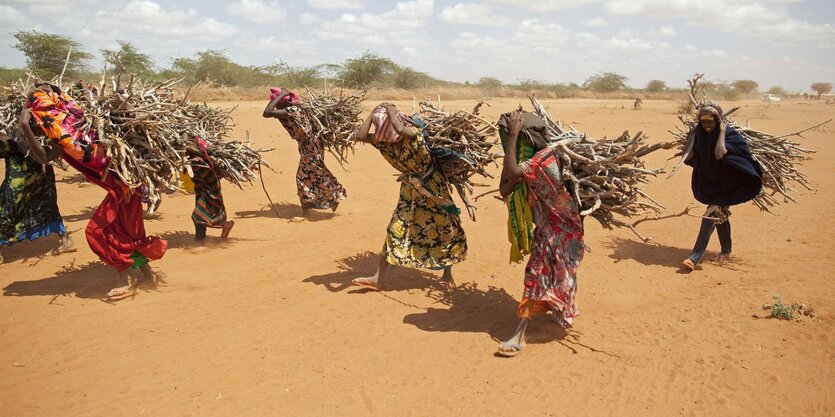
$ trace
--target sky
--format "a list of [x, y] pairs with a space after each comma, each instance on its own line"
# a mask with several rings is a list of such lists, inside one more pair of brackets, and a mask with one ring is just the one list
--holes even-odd
[[492, 0], [463, 2], [434, 0], [392, 1], [345, 0], [175, 0], [171, 1], [29, 0], [0, 0], [0, 67], [24, 68], [25, 56], [14, 48], [13, 32], [34, 30], [67, 36], [82, 44], [82, 49], [95, 55], [92, 66], [102, 66], [101, 49], [118, 49], [117, 40], [127, 41], [152, 58], [158, 68], [168, 68], [176, 57], [193, 57], [196, 52], [208, 49], [223, 50], [231, 60], [244, 65], [267, 65], [281, 61], [293, 66], [341, 63], [369, 51], [442, 80], [476, 82], [482, 77], [495, 77], [508, 84], [530, 79], [550, 83], [581, 83], [591, 76], [605, 71], [626, 75], [629, 87], [642, 88], [652, 79], [664, 80], [669, 87], [686, 87], [686, 80], [698, 71], [712, 81], [755, 80], [763, 91], [776, 85], [790, 91], [809, 92], [812, 82], [835, 82], [835, 0]]

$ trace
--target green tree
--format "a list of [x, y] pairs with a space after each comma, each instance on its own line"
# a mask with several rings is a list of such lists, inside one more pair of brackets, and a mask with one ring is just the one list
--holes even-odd
[[492, 77], [483, 77], [479, 79], [477, 84], [482, 93], [482, 94], [490, 96], [494, 95], [501, 88], [503, 84], [499, 79]]
[[348, 86], [366, 87], [373, 82], [384, 83], [388, 82], [392, 75], [399, 67], [389, 59], [381, 57], [373, 53], [367, 51], [357, 58], [347, 60], [341, 68], [340, 79]]
[[832, 91], [832, 85], [831, 83], [823, 82], [819, 82], [811, 85], [811, 89], [816, 92], [819, 98], [822, 94], [826, 94]]
[[113, 68], [120, 68], [119, 61], [125, 67], [126, 72], [137, 74], [143, 76], [147, 76], [154, 73], [154, 65], [153, 61], [149, 55], [139, 52], [131, 43], [120, 40], [116, 40], [120, 47], [116, 50], [102, 49], [101, 51], [107, 63]]
[[604, 72], [592, 76], [584, 82], [583, 87], [595, 92], [605, 93], [622, 90], [627, 88], [625, 82], [628, 78], [622, 75], [612, 72]]
[[411, 68], [399, 68], [394, 72], [393, 81], [395, 87], [410, 90], [431, 84], [435, 80], [425, 73], [417, 71]]
[[661, 92], [667, 89], [666, 83], [664, 81], [660, 80], [653, 80], [649, 81], [645, 89], [646, 91], [651, 92]]
[[30, 32], [22, 31], [12, 34], [18, 41], [13, 47], [21, 52], [26, 56], [27, 68], [35, 74], [43, 78], [50, 78], [61, 74], [69, 48], [72, 48], [72, 53], [68, 61], [65, 74], [69, 77], [76, 77], [82, 72], [90, 69], [86, 63], [93, 55], [81, 50], [79, 43], [69, 38], [60, 35], [43, 33], [33, 30]]
[[738, 89], [741, 93], [746, 94], [756, 91], [759, 86], [758, 83], [752, 80], [735, 80], [731, 85], [733, 88]]
[[779, 96], [786, 96], [786, 92], [785, 89], [779, 86], [772, 86], [767, 92], [767, 93], [772, 94]]

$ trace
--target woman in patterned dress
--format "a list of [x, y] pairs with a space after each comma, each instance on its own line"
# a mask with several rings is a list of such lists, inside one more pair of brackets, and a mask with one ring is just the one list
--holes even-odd
[[[401, 183], [398, 202], [387, 229], [387, 234], [377, 270], [373, 276], [354, 279], [353, 284], [377, 290], [390, 265], [394, 265], [437, 270], [443, 269], [443, 281], [452, 283], [452, 266], [466, 258], [467, 246], [466, 236], [460, 221], [460, 210], [453, 204], [447, 180], [432, 158], [420, 130], [411, 123], [410, 119], [389, 103], [382, 103], [365, 120], [356, 134], [357, 140], [369, 142], [378, 149], [386, 161], [402, 174], [399, 179]], [[375, 127], [375, 133], [369, 133], [372, 123]]]
[[[5, 159], [5, 176], [0, 189], [0, 247], [28, 240], [34, 240], [55, 233], [61, 237], [61, 245], [53, 250], [53, 255], [77, 250], [65, 227], [57, 205], [57, 196], [54, 171], [50, 164], [42, 165], [27, 155], [21, 144], [23, 141], [19, 128], [12, 138], [0, 133], [0, 158]], [[60, 157], [60, 153], [53, 151], [47, 156], [54, 158]], [[4, 262], [2, 256], [0, 256], [0, 263]]]
[[500, 345], [497, 354], [504, 356], [515, 356], [525, 346], [525, 332], [530, 319], [551, 311], [555, 320], [566, 328], [571, 327], [575, 314], [576, 272], [584, 253], [583, 228], [577, 204], [567, 191], [560, 171], [559, 154], [553, 149], [534, 142], [535, 152], [531, 158], [520, 162], [517, 157], [517, 141], [523, 126], [522, 114], [518, 111], [510, 114], [508, 122], [508, 136], [500, 184], [500, 194], [506, 198], [526, 186], [526, 199], [532, 213], [535, 226], [530, 256], [525, 269], [524, 290], [523, 297], [516, 311], [520, 321], [512, 337]]
[[36, 89], [30, 93], [25, 106], [20, 115], [20, 128], [35, 160], [45, 164], [49, 157], [45, 149], [35, 138], [34, 129], [48, 137], [55, 146], [51, 148], [60, 152], [66, 162], [84, 175], [86, 180], [102, 187], [107, 194], [87, 225], [85, 233], [89, 246], [103, 262], [114, 268], [128, 285], [112, 289], [108, 294], [109, 299], [116, 300], [135, 295], [139, 282], [128, 275], [128, 269], [140, 269], [146, 280], [156, 283], [157, 277], [149, 265], [150, 260], [161, 259], [167, 248], [167, 242], [156, 237], [146, 235], [145, 231], [141, 196], [138, 190], [133, 190], [115, 175], [106, 175], [108, 162], [104, 147], [98, 142], [93, 132], [84, 132], [84, 113], [74, 100], [56, 86], [45, 84], [36, 84]]
[[195, 226], [195, 241], [205, 241], [207, 228], [221, 228], [221, 239], [226, 239], [235, 223], [227, 218], [223, 196], [221, 192], [221, 183], [214, 163], [210, 157], [208, 151], [209, 143], [188, 133], [183, 133], [183, 142], [192, 144], [187, 149], [188, 155], [192, 161], [191, 168], [193, 175], [192, 180], [194, 185], [195, 201], [195, 207], [192, 213], [192, 220]]
[[296, 175], [297, 191], [304, 216], [308, 216], [310, 209], [330, 209], [335, 212], [340, 201], [346, 198], [346, 191], [326, 166], [324, 159], [324, 148], [320, 138], [311, 135], [310, 121], [298, 106], [301, 102], [300, 97], [288, 89], [271, 88], [271, 100], [263, 111], [263, 118], [277, 118], [293, 139], [298, 142], [300, 160]]

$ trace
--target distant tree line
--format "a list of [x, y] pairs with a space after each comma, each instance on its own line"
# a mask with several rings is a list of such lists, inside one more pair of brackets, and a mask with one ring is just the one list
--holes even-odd
[[[122, 68], [128, 73], [136, 74], [146, 79], [156, 80], [182, 78], [189, 84], [204, 83], [212, 85], [251, 87], [270, 85], [282, 85], [296, 88], [321, 86], [325, 83], [353, 88], [366, 88], [373, 87], [411, 89], [444, 86], [475, 86], [486, 96], [499, 95], [508, 92], [544, 92], [558, 98], [580, 96], [583, 92], [598, 93], [659, 93], [680, 92], [685, 90], [669, 88], [664, 81], [651, 79], [643, 89], [632, 89], [626, 83], [629, 78], [615, 72], [602, 72], [591, 76], [581, 85], [574, 83], [551, 83], [530, 79], [523, 79], [507, 85], [495, 77], [483, 77], [474, 84], [443, 81], [411, 68], [401, 66], [389, 59], [367, 51], [340, 64], [325, 64], [310, 66], [292, 66], [282, 61], [266, 66], [244, 66], [231, 61], [224, 51], [210, 49], [198, 52], [192, 58], [180, 57], [173, 60], [169, 68], [158, 68], [150, 56], [140, 51], [129, 42], [119, 40], [117, 49], [104, 49], [100, 51], [111, 73]], [[27, 71], [44, 78], [50, 78], [63, 70], [66, 61], [65, 78], [95, 80], [99, 75], [87, 63], [94, 55], [83, 50], [81, 45], [72, 39], [61, 35], [43, 33], [33, 30], [13, 33], [17, 43], [13, 46], [26, 56], [26, 69], [8, 69], [0, 67], [0, 82], [6, 83], [23, 75]], [[727, 82], [708, 82], [704, 84], [705, 93], [710, 97], [734, 99], [757, 92], [758, 82], [751, 80], [735, 80]], [[832, 83], [813, 83], [810, 89], [820, 95], [832, 92]], [[774, 86], [767, 93], [785, 95], [786, 91], [782, 87]], [[67, 52], [71, 47], [72, 53], [67, 61]]]

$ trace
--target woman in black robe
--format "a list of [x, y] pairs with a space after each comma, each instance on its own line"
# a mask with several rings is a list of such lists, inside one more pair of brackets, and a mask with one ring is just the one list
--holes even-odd
[[716, 105], [706, 105], [701, 108], [698, 115], [699, 124], [692, 129], [688, 137], [688, 144], [685, 149], [692, 148], [685, 157], [685, 163], [693, 167], [691, 186], [695, 198], [700, 202], [709, 205], [705, 216], [712, 219], [702, 219], [700, 230], [692, 252], [683, 262], [683, 267], [692, 271], [701, 262], [714, 229], [717, 230], [721, 247], [720, 262], [731, 255], [731, 227], [728, 219], [730, 206], [753, 200], [760, 192], [762, 187], [762, 171], [758, 162], [753, 159], [747, 143], [742, 135], [729, 126], [723, 121], [721, 108]]

